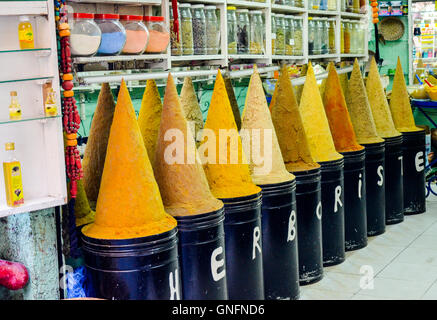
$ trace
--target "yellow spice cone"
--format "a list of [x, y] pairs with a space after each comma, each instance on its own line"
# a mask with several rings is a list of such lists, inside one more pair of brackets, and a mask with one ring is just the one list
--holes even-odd
[[[232, 110], [226, 90], [224, 81], [219, 70], [218, 72], [204, 129], [209, 129], [204, 131], [202, 141], [199, 147], [199, 154], [203, 157], [208, 157], [208, 161], [204, 164], [204, 168], [209, 184], [211, 190], [214, 196], [220, 199], [246, 196], [259, 193], [262, 190], [252, 182], [248, 165], [243, 152], [241, 140], [236, 126]], [[228, 134], [230, 138], [225, 140], [225, 138], [220, 139], [220, 132]]]
[[[294, 88], [295, 92], [296, 100], [299, 105], [300, 103], [300, 102], [304, 85], [299, 85]], [[305, 64], [304, 66], [303, 64], [299, 77], [302, 77], [307, 75], [308, 65], [309, 64]]]
[[349, 152], [362, 150], [364, 147], [358, 144], [356, 138], [354, 130], [348, 111], [338, 75], [333, 63], [330, 63], [329, 73], [326, 79], [326, 85], [323, 99], [325, 111], [327, 116], [331, 132], [335, 147], [338, 152]]
[[399, 57], [398, 58], [397, 65], [395, 74], [393, 82], [390, 104], [389, 104], [391, 113], [396, 129], [401, 132], [421, 131], [423, 129], [416, 127], [411, 107], [403, 72], [401, 64]]
[[103, 83], [99, 94], [97, 104], [93, 118], [82, 164], [84, 173], [83, 182], [86, 193], [92, 207], [95, 208], [99, 192], [106, 154], [107, 146], [115, 108], [115, 102], [108, 83]]
[[191, 129], [195, 140], [198, 141], [199, 137], [198, 136], [199, 131], [203, 129], [203, 118], [202, 114], [197, 98], [193, 85], [191, 77], [185, 77], [180, 96], [180, 102], [187, 121], [191, 122]]
[[375, 59], [372, 57], [370, 68], [366, 82], [366, 87], [367, 95], [372, 112], [373, 117], [375, 122], [377, 132], [380, 137], [384, 138], [388, 138], [393, 137], [401, 135], [396, 129], [394, 125], [390, 110], [380, 78]]
[[366, 144], [379, 143], [384, 141], [377, 133], [376, 128], [371, 110], [359, 65], [357, 59], [355, 59], [351, 76], [348, 82], [348, 91], [354, 94], [347, 95], [347, 106], [358, 144]]
[[147, 153], [125, 82], [122, 81], [118, 97], [113, 123], [110, 134], [105, 163], [94, 223], [84, 227], [83, 232], [86, 236], [101, 239], [126, 239], [142, 237], [158, 234], [171, 230], [176, 226], [176, 220], [165, 212], [160, 194]]
[[287, 71], [286, 67], [283, 67], [279, 78], [276, 84], [275, 91], [277, 90], [276, 102], [271, 111], [272, 117], [272, 121], [274, 125], [276, 134], [286, 168], [290, 172], [294, 172], [305, 171], [315, 169], [320, 167], [312, 157], [309, 147], [300, 112]]
[[162, 105], [161, 99], [159, 93], [155, 80], [147, 80], [146, 87], [143, 96], [140, 110], [138, 118], [138, 122], [139, 126], [148, 155], [150, 161], [153, 167], [155, 154], [157, 137], [161, 119]]
[[[156, 180], [158, 183], [165, 208], [167, 212], [174, 216], [181, 216], [201, 214], [216, 211], [223, 207], [223, 203], [212, 196], [211, 192], [201, 163], [195, 161], [196, 148], [194, 138], [185, 118], [172, 76], [169, 73], [165, 92], [161, 124], [158, 137], [156, 152], [156, 160], [154, 169]], [[181, 134], [174, 141], [165, 141], [165, 135], [176, 130]], [[169, 157], [168, 150], [175, 150], [174, 158]], [[180, 154], [180, 161], [175, 163], [171, 160], [177, 159]]]
[[[293, 180], [294, 176], [287, 171], [284, 162], [277, 139], [275, 131], [267, 104], [260, 76], [255, 65], [253, 76], [251, 77], [246, 97], [245, 106], [242, 118], [242, 128], [247, 130], [246, 134], [242, 133], [241, 137], [248, 161], [253, 182], [258, 185], [274, 184]], [[264, 137], [270, 132], [271, 138], [266, 141]], [[255, 133], [253, 129], [260, 133], [255, 140]], [[257, 157], [264, 158], [263, 162], [259, 161], [262, 160]]]
[[82, 180], [78, 180], [77, 183], [77, 193], [75, 201], [74, 212], [76, 220], [76, 227], [78, 227], [93, 222], [95, 218], [95, 211], [92, 210], [89, 204], [85, 191]]
[[304, 127], [308, 140], [311, 153], [314, 159], [318, 162], [333, 161], [344, 157], [336, 151], [334, 143], [331, 134], [328, 121], [324, 109], [322, 100], [320, 96], [318, 87], [311, 63], [308, 63], [308, 70], [299, 108], [302, 118]]
[[224, 80], [225, 85], [228, 97], [232, 110], [234, 117], [235, 122], [238, 130], [242, 129], [241, 128], [242, 121], [237, 101], [235, 95], [231, 80], [229, 77], [225, 77]]

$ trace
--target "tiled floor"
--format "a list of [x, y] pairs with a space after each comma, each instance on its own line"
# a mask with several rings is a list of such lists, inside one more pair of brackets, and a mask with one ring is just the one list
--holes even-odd
[[346, 300], [351, 299], [355, 300], [418, 299], [437, 299], [437, 197], [430, 196], [427, 200], [427, 212], [419, 215], [406, 216], [405, 221], [399, 224], [387, 226], [385, 234], [368, 238], [368, 246], [360, 250], [347, 252], [345, 262], [336, 266], [324, 268], [324, 278], [316, 283], [301, 287], [301, 299], [305, 300], [324, 299]]

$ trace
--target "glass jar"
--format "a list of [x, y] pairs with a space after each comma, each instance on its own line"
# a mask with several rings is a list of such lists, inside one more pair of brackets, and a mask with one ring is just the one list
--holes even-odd
[[99, 28], [102, 34], [101, 42], [99, 47], [97, 53], [101, 55], [116, 55], [120, 54], [125, 44], [126, 40], [126, 33], [125, 29], [119, 20], [119, 14], [95, 14], [95, 21]]
[[141, 54], [144, 52], [149, 41], [149, 33], [147, 28], [143, 22], [143, 16], [133, 15], [120, 15], [120, 21], [124, 27], [126, 31], [126, 40], [121, 53], [130, 55]]
[[352, 0], [352, 12], [355, 13], [359, 13], [360, 11], [360, 0]]
[[206, 55], [214, 55], [218, 54], [220, 45], [220, 28], [217, 17], [216, 12], [216, 6], [207, 5], [209, 6], [205, 6], [206, 30]]
[[193, 55], [194, 51], [193, 46], [193, 29], [192, 24], [191, 5], [188, 3], [183, 3], [179, 5], [181, 12], [181, 22], [182, 44], [182, 51], [183, 55]]
[[341, 54], [345, 53], [344, 50], [345, 50], [344, 47], [344, 37], [345, 23], [343, 19], [340, 24], [340, 52]]
[[349, 20], [344, 20], [344, 53], [346, 54], [350, 53], [351, 35], [350, 23]]
[[341, 0], [341, 12], [346, 12], [346, 11], [348, 0]]
[[206, 55], [206, 19], [204, 9], [204, 5], [202, 4], [191, 5], [192, 11], [192, 18], [193, 40], [193, 47], [195, 55]]
[[314, 17], [308, 17], [308, 55], [314, 55], [314, 46], [316, 31], [316, 21], [312, 18]]
[[237, 24], [236, 11], [236, 7], [232, 6], [228, 6], [227, 9], [227, 28], [228, 50], [228, 54], [236, 54], [237, 52]]
[[366, 24], [363, 22], [359, 22], [359, 48], [358, 53], [360, 54], [364, 54], [365, 52], [365, 34], [367, 31]]
[[237, 19], [237, 53], [240, 54], [245, 54], [249, 53], [249, 34], [250, 28], [249, 13], [248, 15], [249, 10], [247, 9], [238, 9], [237, 11], [236, 9]]
[[276, 31], [275, 50], [275, 54], [278, 55], [284, 55], [285, 53], [285, 34], [284, 17], [286, 17], [282, 14], [276, 14], [276, 20], [275, 18], [276, 27]]
[[321, 41], [321, 54], [328, 54], [329, 40], [329, 24], [327, 20], [327, 18], [322, 18], [320, 19]]
[[336, 53], [335, 40], [335, 20], [328, 20], [328, 25], [329, 43], [329, 52], [330, 54], [334, 54]]
[[322, 40], [323, 24], [320, 18], [316, 18], [318, 19], [313, 19], [315, 22], [315, 28], [314, 47], [314, 55], [320, 55], [322, 51]]
[[327, 6], [327, 10], [332, 11], [336, 11], [337, 9], [337, 0], [328, 0]]
[[285, 55], [293, 56], [294, 44], [295, 46], [294, 38], [294, 20], [292, 16], [285, 16], [284, 23], [285, 21]]
[[178, 12], [178, 14], [179, 38], [178, 36], [174, 30], [174, 22], [173, 9], [170, 3], [170, 25], [171, 45], [171, 55], [176, 56], [178, 56], [182, 55], [182, 43], [181, 20], [179, 7], [177, 8]]
[[250, 11], [249, 15], [250, 19], [250, 31], [249, 40], [250, 38], [249, 53], [252, 54], [258, 54], [260, 55], [264, 53], [264, 25], [262, 17], [262, 12], [256, 10], [254, 11]]
[[346, 12], [353, 12], [353, 0], [346, 0]]
[[101, 42], [101, 32], [98, 26], [94, 21], [94, 14], [86, 13], [74, 13], [72, 22], [71, 26], [70, 43], [71, 56], [92, 56], [96, 54]]
[[296, 56], [302, 56], [303, 54], [303, 40], [302, 36], [303, 28], [303, 18], [299, 17], [295, 17], [293, 20], [294, 24], [294, 38], [293, 55]]
[[274, 0], [274, 4], [284, 5], [285, 3], [285, 1], [283, 0]]
[[271, 43], [272, 49], [272, 55], [276, 54], [275, 53], [276, 47], [275, 49], [276, 37], [276, 15], [272, 13], [271, 16], [271, 37], [272, 45]]
[[296, 6], [295, 1], [296, 0], [284, 0], [284, 5], [285, 5], [289, 6], [294, 7]]
[[170, 38], [170, 33], [164, 21], [164, 17], [160, 16], [145, 16], [146, 26], [149, 31], [149, 41], [147, 46], [145, 52], [150, 53], [162, 53], [166, 51], [169, 44]]
[[298, 7], [302, 8], [304, 7], [304, 3], [303, 0], [295, 0], [295, 6]]
[[308, 6], [309, 10], [319, 10], [320, 6], [320, 0], [308, 0]]
[[319, 3], [319, 10], [327, 10], [328, 2], [328, 0], [320, 0]]

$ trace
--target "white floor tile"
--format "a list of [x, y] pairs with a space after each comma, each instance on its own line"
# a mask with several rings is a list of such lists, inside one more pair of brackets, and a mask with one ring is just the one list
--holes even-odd
[[411, 281], [392, 279], [380, 278], [377, 276], [374, 280], [373, 289], [364, 289], [360, 290], [358, 294], [363, 295], [368, 295], [374, 297], [388, 298], [397, 299], [420, 299], [424, 295], [426, 291], [429, 287], [429, 284], [427, 284]]
[[349, 293], [337, 291], [329, 290], [315, 289], [307, 287], [302, 287], [301, 289], [301, 293], [300, 300], [348, 300], [352, 298], [353, 294], [354, 293]]
[[433, 249], [437, 250], [437, 233], [432, 235], [430, 234], [424, 234], [420, 235], [417, 239], [413, 241], [409, 247], [411, 248], [426, 249]]
[[409, 234], [398, 228], [403, 222], [401, 224], [393, 225], [386, 227], [386, 233], [382, 234], [375, 237], [372, 237], [371, 244], [378, 245], [385, 245], [406, 246], [416, 239], [420, 234], [415, 233], [413, 234]]
[[437, 223], [435, 222], [422, 234], [427, 235], [437, 235]]
[[379, 273], [377, 277], [380, 278], [395, 279], [411, 281], [418, 282], [425, 284], [429, 286], [433, 284], [437, 279], [437, 266], [428, 265], [422, 264], [415, 264], [396, 262], [390, 264]]
[[324, 276], [322, 280], [316, 283], [306, 286], [305, 285], [305, 289], [316, 289], [337, 291], [347, 293], [353, 293], [351, 294], [357, 293], [360, 289], [360, 282], [361, 276], [357, 275], [339, 273], [329, 272], [325, 272]]
[[437, 266], [437, 249], [421, 249], [410, 247], [404, 250], [399, 256], [395, 258], [394, 262], [400, 262], [414, 264], [420, 264]]
[[437, 282], [435, 282], [427, 291], [422, 297], [421, 299], [428, 300], [437, 300]]
[[363, 295], [358, 293], [353, 296], [351, 300], [394, 300], [393, 298], [385, 297], [380, 297], [368, 295]]
[[388, 262], [384, 261], [378, 261], [361, 258], [349, 257], [342, 263], [338, 265], [329, 267], [325, 267], [324, 270], [327, 272], [341, 273], [345, 274], [360, 275], [362, 274], [362, 266], [368, 266], [372, 267], [375, 275], [379, 272], [384, 268], [385, 268]]

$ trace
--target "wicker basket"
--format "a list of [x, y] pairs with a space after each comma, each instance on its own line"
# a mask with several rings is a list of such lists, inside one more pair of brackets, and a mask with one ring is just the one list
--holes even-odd
[[379, 28], [379, 33], [383, 36], [386, 41], [393, 41], [398, 40], [403, 36], [405, 29], [405, 27], [403, 23], [399, 18], [393, 17], [387, 17], [389, 18], [384, 18], [381, 22]]

